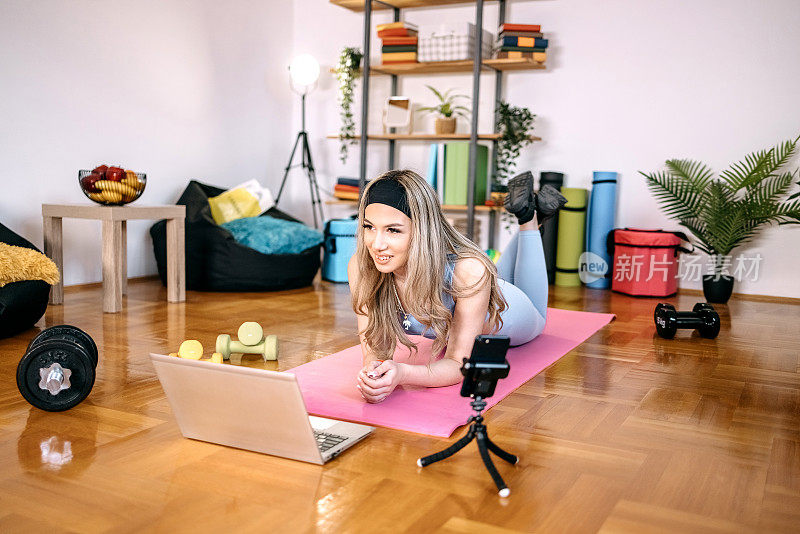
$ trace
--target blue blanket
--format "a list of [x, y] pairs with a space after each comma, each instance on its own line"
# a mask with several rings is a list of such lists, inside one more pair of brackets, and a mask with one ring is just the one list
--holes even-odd
[[262, 216], [237, 219], [220, 225], [232, 233], [236, 241], [265, 254], [295, 254], [313, 246], [320, 245], [323, 241], [324, 236], [320, 231], [312, 229], [301, 223], [289, 221], [268, 216]]

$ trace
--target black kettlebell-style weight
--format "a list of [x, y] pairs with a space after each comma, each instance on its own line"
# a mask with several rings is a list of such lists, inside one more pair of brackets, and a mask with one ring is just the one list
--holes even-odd
[[712, 339], [718, 336], [720, 328], [720, 318], [713, 306], [707, 303], [696, 303], [691, 312], [678, 312], [673, 305], [668, 303], [659, 303], [654, 310], [654, 320], [659, 336], [671, 340], [675, 335], [678, 329], [696, 329], [701, 337]]
[[91, 391], [95, 380], [95, 370], [98, 360], [97, 348], [90, 336], [78, 328], [67, 325], [60, 325], [43, 331], [32, 340], [17, 369], [17, 385], [20, 392], [29, 403], [38, 408], [48, 411], [62, 411], [72, 408], [84, 400]]

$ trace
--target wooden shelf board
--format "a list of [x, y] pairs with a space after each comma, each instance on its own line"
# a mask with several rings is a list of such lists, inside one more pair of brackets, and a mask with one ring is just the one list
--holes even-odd
[[[461, 72], [473, 72], [473, 60], [460, 60], [458, 61], [430, 62], [410, 63], [391, 65], [376, 65], [370, 68], [373, 75], [406, 75]], [[489, 71], [542, 70], [546, 68], [545, 63], [538, 63], [529, 58], [522, 58], [518, 59], [487, 59], [482, 61], [483, 71]]]
[[[473, 72], [473, 60], [459, 60], [457, 61], [427, 62], [396, 64], [397, 65], [387, 64], [375, 65], [371, 67], [371, 73], [375, 74], [394, 75], [424, 74], [429, 73]], [[487, 66], [483, 70], [489, 70]]]
[[[468, 0], [384, 0], [386, 4], [399, 8], [427, 7], [445, 5], [464, 4], [475, 3]], [[330, 0], [330, 3], [350, 10], [356, 12], [364, 12], [364, 0]], [[372, 10], [382, 10], [391, 9], [387, 5], [373, 1], [372, 6]]]
[[[427, 134], [390, 134], [368, 135], [368, 140], [414, 140], [420, 141], [465, 140], [470, 140], [470, 134], [465, 133], [461, 134], [454, 134], [443, 135]], [[492, 134], [478, 134], [478, 140], [496, 140], [500, 138], [502, 134], [494, 133]], [[339, 135], [328, 135], [327, 139], [339, 139]], [[535, 136], [530, 139], [535, 142], [543, 139]], [[360, 142], [360, 135], [352, 138]]]
[[[428, 134], [372, 134], [367, 136], [368, 140], [399, 140], [424, 141], [431, 140], [435, 141], [440, 140], [470, 140], [470, 134], [464, 133], [448, 134], [444, 135]], [[478, 140], [494, 140], [499, 139], [500, 134], [478, 134]], [[331, 135], [326, 138], [333, 139], [339, 139], [338, 135]], [[355, 136], [353, 139], [360, 142], [360, 136]]]
[[[325, 204], [336, 205], [357, 205], [358, 201], [354, 200], [338, 199], [325, 201]], [[467, 211], [467, 206], [463, 205], [442, 205], [442, 209], [445, 211], [460, 211], [464, 212]], [[493, 210], [497, 211], [502, 209], [502, 206], [497, 206], [475, 205], [475, 211], [484, 212], [488, 212]]]
[[501, 59], [495, 58], [493, 59], [485, 59], [482, 63], [493, 69], [503, 71], [530, 70], [542, 70], [546, 69], [546, 64], [536, 62], [531, 58], [515, 58]]

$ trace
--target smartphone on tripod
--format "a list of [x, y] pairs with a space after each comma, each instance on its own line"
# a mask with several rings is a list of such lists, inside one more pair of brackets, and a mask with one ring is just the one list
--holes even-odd
[[510, 370], [510, 366], [506, 359], [506, 354], [510, 344], [509, 336], [491, 335], [480, 335], [475, 338], [470, 358], [465, 360], [461, 368], [461, 372], [464, 376], [460, 395], [464, 397], [478, 397], [487, 398], [493, 395], [496, 387], [497, 381], [508, 376]]

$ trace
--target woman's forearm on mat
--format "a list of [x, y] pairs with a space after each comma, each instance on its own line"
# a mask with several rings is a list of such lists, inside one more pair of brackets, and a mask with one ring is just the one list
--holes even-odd
[[400, 384], [430, 387], [440, 387], [452, 385], [460, 382], [462, 378], [460, 371], [461, 364], [449, 358], [442, 358], [429, 366], [420, 364], [406, 364], [402, 363], [398, 364], [402, 371], [402, 375], [400, 380]]

